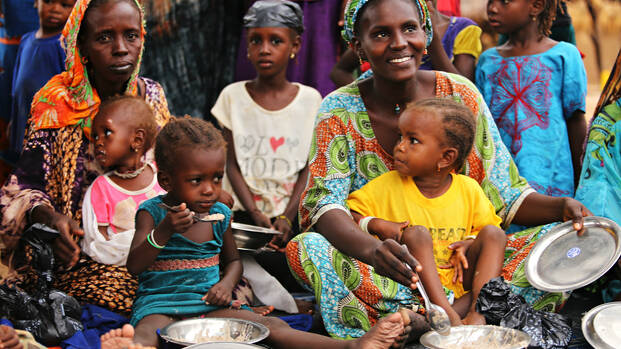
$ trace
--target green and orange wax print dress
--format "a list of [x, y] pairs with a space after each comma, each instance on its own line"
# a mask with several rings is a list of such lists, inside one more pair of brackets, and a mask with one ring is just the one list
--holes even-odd
[[[348, 195], [376, 177], [393, 169], [393, 158], [379, 145], [374, 133], [356, 81], [337, 90], [325, 98], [319, 111], [309, 157], [310, 177], [300, 205], [300, 218], [302, 231], [308, 231], [324, 212], [334, 209], [339, 209], [349, 213], [346, 201]], [[418, 293], [376, 273], [373, 268], [338, 251], [319, 233], [304, 233], [295, 238], [287, 245], [287, 256], [290, 268], [300, 283], [314, 292], [328, 333], [335, 338], [356, 338], [362, 336], [381, 317], [398, 310], [400, 306], [412, 304], [423, 314]], [[476, 180], [492, 203], [505, 228], [510, 224], [517, 210], [526, 196], [533, 192], [524, 178], [520, 177], [518, 171], [501, 139], [488, 108], [475, 86], [462, 76], [436, 71], [436, 97], [454, 99], [468, 106], [476, 117], [477, 127], [474, 146], [461, 173]], [[523, 261], [537, 239], [546, 233], [554, 223], [514, 234], [508, 243], [502, 275], [511, 284], [513, 291], [525, 297], [535, 308], [553, 311], [566, 300], [568, 294], [551, 294], [531, 288], [524, 275]]]

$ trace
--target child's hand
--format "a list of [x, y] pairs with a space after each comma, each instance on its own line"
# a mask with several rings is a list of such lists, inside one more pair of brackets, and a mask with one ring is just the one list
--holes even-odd
[[273, 228], [269, 217], [268, 217], [259, 210], [255, 209], [251, 211], [250, 212], [251, 217], [257, 226], [259, 226], [269, 228]]
[[458, 282], [463, 283], [463, 278], [464, 270], [469, 267], [466, 255], [467, 250], [474, 241], [473, 239], [458, 241], [448, 246], [448, 249], [453, 250], [453, 252], [449, 260], [450, 265], [439, 265], [438, 268], [442, 269], [446, 269], [455, 268], [455, 271], [453, 279], [453, 283]]
[[277, 219], [274, 223], [273, 228], [281, 232], [283, 234], [275, 235], [268, 244], [268, 246], [280, 251], [284, 251], [284, 246], [288, 243], [291, 238], [292, 228], [289, 224], [289, 222], [283, 219]]
[[227, 284], [220, 281], [211, 288], [206, 295], [201, 298], [207, 304], [221, 306], [227, 306], [231, 304], [233, 287]]
[[23, 347], [20, 342], [17, 334], [14, 329], [4, 325], [0, 325], [0, 348], [5, 349], [22, 349]]
[[377, 235], [381, 240], [392, 239], [400, 243], [403, 230], [409, 226], [409, 221], [399, 222], [394, 222], [378, 218], [374, 218], [369, 222], [368, 227], [369, 232]]
[[177, 233], [182, 234], [186, 232], [192, 225], [194, 221], [193, 217], [194, 213], [190, 211], [187, 207], [185, 203], [181, 203], [180, 205], [172, 207], [169, 209], [164, 219], [159, 225], [163, 224], [171, 233]]

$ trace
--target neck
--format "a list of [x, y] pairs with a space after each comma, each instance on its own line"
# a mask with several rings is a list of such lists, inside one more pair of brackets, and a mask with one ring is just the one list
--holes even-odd
[[530, 47], [530, 45], [534, 44], [542, 40], [544, 37], [538, 30], [537, 22], [532, 22], [526, 26], [519, 30], [513, 33], [509, 34], [508, 41], [511, 45], [517, 48], [525, 49]]
[[61, 33], [62, 32], [62, 28], [59, 30], [47, 30], [42, 27], [40, 27], [37, 31], [35, 35], [35, 38], [39, 39], [43, 39], [52, 37], [57, 35]]
[[286, 78], [286, 71], [270, 76], [258, 76], [255, 80], [255, 85], [258, 91], [283, 90], [287, 88], [290, 83]]
[[96, 90], [101, 100], [103, 101], [111, 97], [122, 94], [124, 93], [127, 85], [128, 81], [116, 83], [101, 83], [94, 73], [89, 71], [91, 78], [93, 88]]
[[390, 81], [376, 77], [373, 78], [373, 89], [376, 96], [376, 100], [384, 104], [391, 109], [395, 109], [398, 104], [400, 111], [403, 111], [405, 107], [408, 103], [417, 99], [418, 81], [416, 74], [414, 78], [401, 82]]
[[427, 198], [433, 198], [438, 197], [444, 194], [449, 189], [452, 182], [452, 178], [451, 173], [443, 169], [440, 173], [434, 176], [420, 177], [412, 177], [415, 183], [421, 194]]
[[114, 170], [120, 173], [126, 173], [134, 171], [138, 169], [144, 165], [144, 164], [141, 160], [143, 156], [143, 154], [141, 154], [137, 152], [138, 153], [132, 153], [132, 156], [121, 164], [114, 167]]

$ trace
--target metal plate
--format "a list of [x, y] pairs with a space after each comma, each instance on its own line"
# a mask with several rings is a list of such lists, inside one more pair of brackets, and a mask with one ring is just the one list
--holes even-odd
[[252, 225], [233, 222], [231, 224], [231, 229], [234, 230], [238, 230], [250, 232], [255, 232], [269, 234], [281, 234], [281, 232], [277, 230], [267, 228], [253, 225]]
[[489, 325], [473, 325], [469, 326], [464, 326], [452, 327], [449, 335], [444, 336], [434, 331], [427, 332], [420, 339], [420, 343], [428, 348], [437, 349], [477, 349], [481, 348], [492, 349], [511, 349], [526, 348], [529, 344], [531, 340], [530, 336], [524, 332], [518, 330]]
[[585, 234], [578, 236], [571, 221], [565, 222], [554, 227], [542, 238], [537, 242], [527, 258], [525, 264], [525, 273], [530, 284], [538, 289], [550, 292], [559, 292], [573, 290], [587, 285], [599, 278], [611, 268], [621, 255], [621, 228], [614, 222], [606, 218], [593, 216], [584, 218]]
[[[583, 316], [581, 326], [583, 334], [590, 345], [597, 349], [613, 349], [621, 347], [621, 342], [619, 342], [620, 331], [619, 328], [621, 321], [621, 302], [612, 302], [600, 305], [590, 310]], [[596, 321], [600, 314], [603, 313], [603, 317]], [[593, 324], [598, 323], [597, 327]]]
[[247, 343], [256, 343], [266, 338], [269, 334], [269, 330], [264, 325], [250, 321], [240, 319], [228, 318], [203, 318], [184, 320], [175, 322], [163, 328], [160, 332], [160, 337], [166, 341], [187, 346], [199, 343], [209, 342], [210, 343], [228, 343], [232, 342]]

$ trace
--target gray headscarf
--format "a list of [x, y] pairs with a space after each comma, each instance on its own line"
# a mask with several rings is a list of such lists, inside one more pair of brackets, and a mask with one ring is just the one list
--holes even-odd
[[250, 8], [243, 19], [245, 29], [246, 28], [275, 27], [287, 27], [295, 30], [298, 34], [302, 34], [304, 30], [303, 21], [303, 12], [299, 5], [293, 2], [285, 0], [261, 0], [255, 2]]

